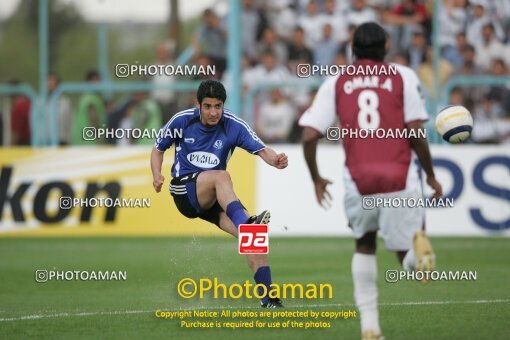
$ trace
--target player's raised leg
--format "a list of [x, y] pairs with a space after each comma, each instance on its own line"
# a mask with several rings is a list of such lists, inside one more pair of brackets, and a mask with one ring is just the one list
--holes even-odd
[[[431, 271], [435, 270], [435, 255], [432, 248], [431, 242], [425, 232], [420, 230], [415, 233], [413, 237], [413, 246], [407, 252], [403, 251], [397, 252], [398, 257], [403, 266], [404, 270], [409, 271]], [[425, 278], [421, 283], [426, 283], [428, 282]]]
[[[270, 266], [269, 266], [267, 254], [246, 254], [248, 265], [254, 274], [254, 279], [257, 284], [263, 284], [266, 288], [268, 292], [270, 291], [272, 282]], [[219, 218], [219, 226], [221, 229], [237, 238], [238, 236], [238, 230], [225, 212], [221, 212]], [[268, 296], [261, 298], [261, 306], [265, 308], [274, 308], [283, 307], [281, 300], [277, 298], [270, 298]], [[259, 295], [263, 295], [263, 290], [262, 288], [258, 290]], [[256, 222], [254, 217], [250, 219]], [[268, 223], [265, 222], [261, 224]]]
[[[435, 269], [435, 256], [429, 239], [423, 230], [425, 216], [425, 212], [424, 208], [403, 207], [399, 208], [386, 208], [381, 210], [379, 222], [388, 250], [396, 251], [398, 260], [406, 271], [431, 271]], [[419, 179], [412, 176], [408, 176], [408, 181], [406, 190], [394, 194], [394, 197], [406, 197], [418, 199], [422, 197]], [[428, 283], [426, 276], [423, 276], [422, 283]], [[409, 172], [414, 173], [412, 167]]]
[[[255, 275], [260, 267], [268, 266], [268, 259], [267, 254], [246, 254], [248, 265]], [[224, 212], [220, 212], [219, 227], [226, 232], [237, 238], [238, 236], [238, 229], [234, 225], [228, 216]]]
[[378, 311], [377, 301], [378, 297], [377, 280], [376, 242], [377, 232], [366, 232], [361, 238], [356, 239], [356, 251], [352, 260], [352, 272], [354, 287], [354, 295], [356, 304], [360, 313], [361, 323], [362, 339], [382, 339]]
[[416, 261], [416, 271], [433, 271], [435, 268], [435, 255], [432, 249], [430, 241], [426, 234], [422, 231], [418, 231], [414, 236], [413, 241], [413, 252], [415, 253]]
[[196, 188], [197, 200], [202, 210], [208, 210], [217, 202], [226, 213], [236, 228], [248, 221], [249, 217], [233, 190], [233, 184], [229, 173], [224, 170], [211, 170], [202, 172], [199, 174], [196, 182], [197, 187]]

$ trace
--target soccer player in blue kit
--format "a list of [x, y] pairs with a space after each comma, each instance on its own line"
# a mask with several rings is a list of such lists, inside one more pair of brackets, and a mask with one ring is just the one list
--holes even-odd
[[[175, 143], [175, 154], [171, 174], [173, 178], [170, 183], [170, 192], [179, 211], [188, 218], [198, 217], [214, 224], [226, 232], [237, 238], [239, 225], [248, 223], [257, 224], [268, 224], [270, 219], [269, 211], [263, 211], [260, 215], [250, 217], [234, 192], [230, 175], [226, 170], [227, 164], [237, 146], [262, 158], [266, 163], [278, 169], [285, 169], [288, 164], [288, 158], [284, 153], [278, 154], [272, 149], [264, 145], [247, 124], [224, 107], [227, 95], [224, 87], [219, 81], [207, 80], [200, 84], [197, 93], [198, 108], [193, 108], [176, 113], [161, 130], [161, 136], [157, 140], [151, 154], [151, 166], [153, 177], [153, 185], [156, 192], [160, 192], [165, 179], [161, 172], [164, 152]], [[270, 268], [266, 254], [247, 254], [248, 265], [253, 271], [256, 284], [264, 284], [269, 292], [272, 281]], [[283, 307], [280, 299], [267, 296], [261, 299], [261, 307], [270, 308]], [[258, 290], [261, 295], [263, 290]]]

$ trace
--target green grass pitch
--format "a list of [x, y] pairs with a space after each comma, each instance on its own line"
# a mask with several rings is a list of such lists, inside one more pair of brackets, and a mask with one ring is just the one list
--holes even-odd
[[[243, 255], [238, 255], [235, 239], [197, 237], [161, 238], [0, 238], [0, 339], [33, 338], [109, 338], [244, 339], [360, 339], [359, 318], [332, 321], [330, 329], [182, 329], [178, 320], [166, 320], [154, 317], [156, 309], [171, 310], [203, 308], [210, 309], [225, 307], [261, 311], [256, 300], [240, 299], [182, 299], [176, 292], [177, 282], [183, 278], [217, 277], [222, 283], [241, 283], [252, 277]], [[385, 283], [384, 276], [386, 269], [399, 269], [394, 253], [387, 252], [380, 240], [378, 254], [379, 274], [378, 278], [381, 326], [386, 339], [508, 339], [510, 335], [508, 319], [510, 315], [510, 238], [432, 238], [440, 270], [477, 270], [477, 282], [435, 282], [424, 286], [416, 282]], [[271, 238], [270, 243], [270, 261], [274, 281], [281, 283], [332, 283], [334, 298], [319, 300], [284, 300], [289, 310], [306, 310], [333, 311], [353, 309], [352, 281], [350, 271], [353, 243], [350, 238]], [[127, 280], [104, 282], [83, 281], [35, 283], [36, 269], [79, 270], [127, 270]]]

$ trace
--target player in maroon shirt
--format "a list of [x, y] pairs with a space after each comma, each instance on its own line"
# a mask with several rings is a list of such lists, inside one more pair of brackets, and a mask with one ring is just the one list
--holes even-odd
[[24, 146], [30, 145], [31, 141], [30, 113], [31, 102], [25, 97], [20, 95], [16, 95], [13, 100], [13, 105], [11, 111], [11, 145]]
[[434, 270], [435, 259], [429, 240], [421, 230], [424, 225], [424, 208], [363, 206], [366, 198], [422, 198], [421, 185], [418, 169], [415, 161], [417, 157], [427, 176], [427, 183], [434, 191], [434, 199], [442, 196], [441, 186], [435, 178], [426, 137], [420, 137], [423, 124], [428, 118], [421, 92], [418, 78], [410, 68], [384, 63], [387, 35], [383, 28], [374, 23], [366, 23], [356, 29], [353, 40], [353, 51], [356, 69], [379, 70], [373, 74], [341, 74], [327, 79], [320, 87], [312, 105], [300, 119], [299, 124], [304, 127], [303, 141], [305, 157], [315, 188], [318, 203], [322, 204], [331, 198], [326, 188], [330, 182], [320, 176], [316, 160], [317, 142], [338, 119], [341, 128], [354, 132], [364, 130], [403, 131], [417, 138], [361, 138], [355, 134], [345, 134], [343, 140], [346, 158], [344, 172], [345, 195], [344, 200], [345, 211], [356, 240], [356, 250], [352, 260], [352, 270], [355, 300], [361, 315], [362, 339], [381, 339], [377, 305], [377, 267], [375, 254], [377, 231], [380, 231], [388, 249], [396, 252], [399, 260], [406, 270]]

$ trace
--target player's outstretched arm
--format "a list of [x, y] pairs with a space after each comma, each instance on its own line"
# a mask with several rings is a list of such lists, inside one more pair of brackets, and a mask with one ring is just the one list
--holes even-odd
[[272, 148], [267, 147], [257, 153], [266, 163], [278, 169], [283, 169], [287, 167], [288, 165], [288, 158], [286, 154], [284, 153], [277, 154]]
[[154, 147], [152, 150], [151, 155], [151, 167], [153, 178], [153, 186], [156, 192], [160, 192], [165, 179], [163, 175], [162, 176], [161, 171], [163, 160], [164, 152], [161, 152]]
[[[442, 188], [439, 182], [435, 178], [435, 176], [432, 164], [432, 158], [429, 149], [428, 143], [426, 138], [411, 138], [410, 140], [412, 149], [416, 152], [421, 165], [425, 172], [427, 177], [427, 183], [434, 191], [433, 199], [437, 199], [443, 196]], [[418, 130], [423, 130], [423, 121], [414, 121], [407, 124], [407, 130], [416, 130], [416, 136], [419, 136]]]
[[319, 173], [316, 158], [316, 153], [318, 140], [322, 137], [320, 133], [316, 130], [312, 128], [308, 127], [304, 127], [303, 138], [304, 156], [314, 184], [317, 202], [323, 207], [328, 207], [331, 196], [326, 187], [333, 182], [328, 180], [321, 177]]

